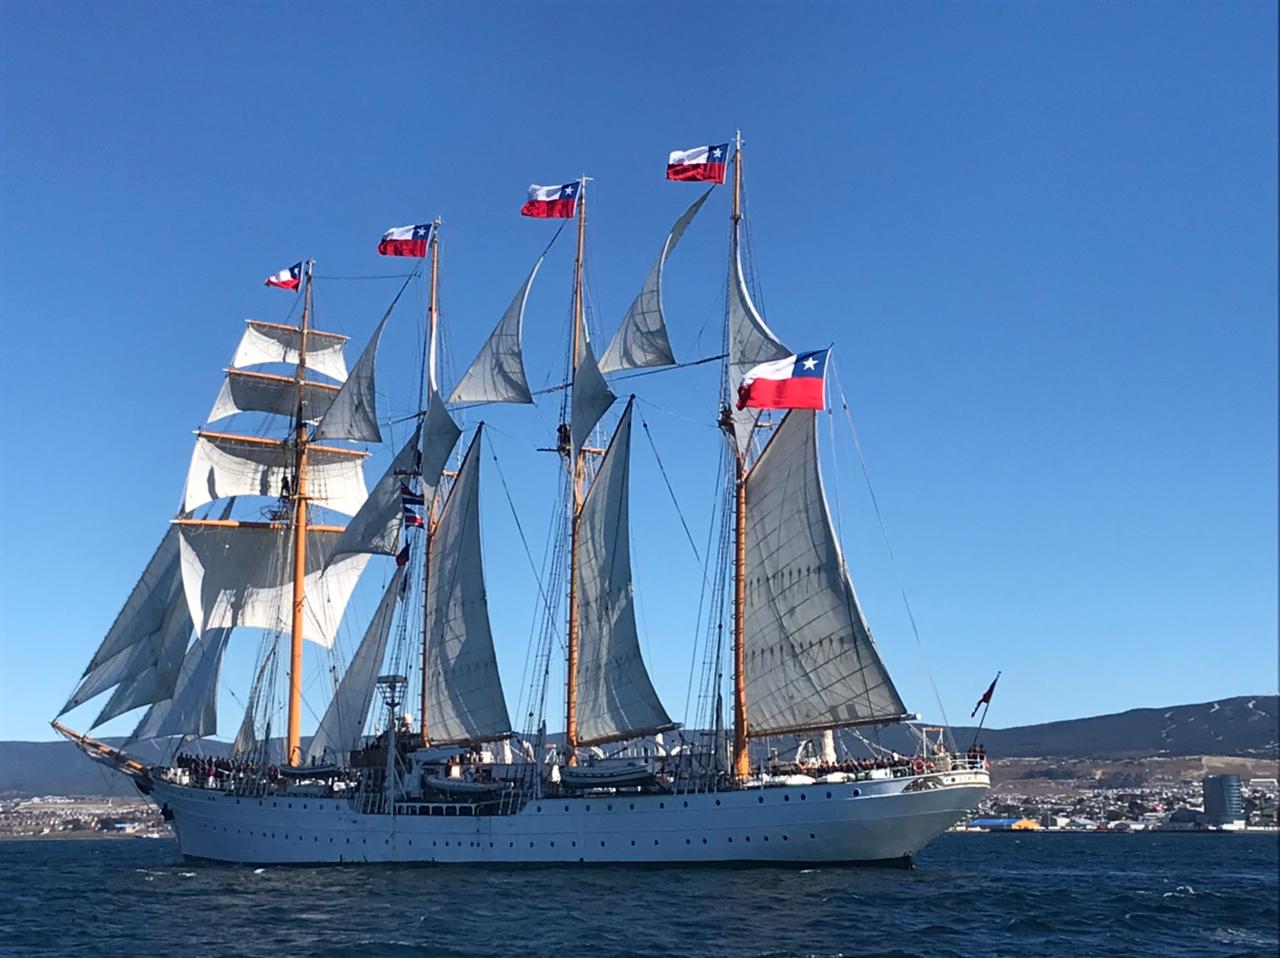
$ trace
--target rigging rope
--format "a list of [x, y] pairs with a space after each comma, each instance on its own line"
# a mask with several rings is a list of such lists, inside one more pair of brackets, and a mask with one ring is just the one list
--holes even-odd
[[890, 560], [890, 564], [906, 610], [912, 631], [920, 651], [933, 693], [949, 735], [951, 724], [947, 715], [909, 600], [898, 569], [886, 526], [873, 486], [866, 461], [836, 367], [832, 363], [833, 378], [845, 418], [851, 433], [855, 449], [878, 523]]

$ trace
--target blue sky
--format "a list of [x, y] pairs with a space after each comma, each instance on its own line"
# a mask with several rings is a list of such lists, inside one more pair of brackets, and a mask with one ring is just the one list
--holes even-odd
[[[889, 560], [846, 431], [838, 422], [827, 474], [856, 585], [881, 649], [909, 705], [936, 719], [926, 661], [953, 721], [962, 718], [997, 668], [1005, 671], [990, 720], [1000, 726], [1277, 690], [1277, 122], [1276, 5], [1258, 4], [552, 4], [530, 8], [453, 4], [6, 4], [1, 8], [0, 307], [7, 342], [0, 568], [0, 738], [49, 738], [48, 726], [173, 515], [191, 447], [247, 316], [283, 321], [295, 303], [261, 278], [307, 255], [318, 260], [317, 323], [364, 341], [395, 291], [393, 282], [322, 279], [401, 271], [373, 250], [384, 228], [443, 215], [447, 370], [461, 372], [550, 236], [551, 227], [516, 215], [526, 186], [592, 175], [589, 256], [596, 335], [610, 336], [671, 225], [697, 189], [661, 178], [667, 151], [746, 135], [750, 226], [768, 322], [796, 350], [837, 344], [834, 362], [858, 426], [897, 561]], [[635, 443], [633, 547], [646, 656], [668, 709], [682, 718], [700, 575], [646, 443]], [[632, 383], [699, 544], [705, 535], [716, 455], [714, 365], [639, 379]], [[718, 352], [729, 196], [719, 191], [669, 263], [665, 304], [679, 358]], [[516, 703], [536, 590], [495, 472], [486, 472], [484, 534], [494, 630], [511, 704]], [[484, 412], [523, 524], [540, 554], [557, 468], [549, 455], [555, 401]], [[526, 315], [529, 373], [535, 388], [560, 376], [573, 254], [565, 236], [549, 258]], [[410, 410], [424, 290], [413, 285], [383, 341], [381, 390], [387, 416]], [[228, 653], [226, 683], [243, 697], [253, 642]], [[897, 591], [907, 591], [925, 644], [921, 655]], [[226, 699], [221, 728], [230, 735], [239, 717]]]

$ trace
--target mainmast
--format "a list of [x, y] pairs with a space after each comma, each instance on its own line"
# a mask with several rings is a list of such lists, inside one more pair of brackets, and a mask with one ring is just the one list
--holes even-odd
[[[579, 519], [583, 502], [585, 451], [570, 442], [568, 452], [570, 458], [572, 495], [568, 612], [568, 628], [566, 686], [566, 747], [568, 765], [575, 765], [578, 740], [577, 705], [579, 630], [579, 615], [577, 589], [578, 539]], [[586, 177], [580, 177], [577, 216], [578, 235], [573, 296], [573, 323], [571, 365], [575, 372], [582, 357], [585, 338], [583, 280], [586, 215]]]
[[[735, 456], [736, 472], [735, 483], [734, 588], [733, 648], [734, 658], [734, 739], [733, 772], [740, 779], [750, 774], [745, 665], [746, 557], [746, 530], [747, 512], [746, 487], [748, 445], [735, 442], [731, 431], [730, 436]], [[741, 255], [738, 246], [740, 238], [742, 170], [742, 138], [739, 130], [735, 137], [733, 202], [732, 207], [733, 255]], [[729, 382], [730, 403], [735, 384]], [[730, 282], [734, 281], [731, 271]]]
[[295, 379], [297, 384], [297, 410], [295, 420], [295, 451], [293, 501], [294, 558], [287, 740], [287, 763], [292, 766], [300, 765], [302, 759], [300, 726], [301, 718], [303, 638], [307, 529], [307, 453], [308, 439], [305, 403], [305, 379], [307, 342], [312, 302], [312, 261], [307, 260], [304, 272], [304, 301], [300, 331], [298, 357]]
[[[428, 702], [428, 655], [427, 638], [428, 634], [430, 594], [429, 590], [431, 541], [437, 520], [436, 499], [434, 493], [431, 501], [424, 504], [423, 598], [420, 712], [421, 720], [420, 733], [423, 747], [429, 746]], [[428, 402], [438, 402], [436, 375], [437, 353], [439, 244], [439, 230], [441, 221], [438, 216], [434, 222], [430, 244], [430, 290], [428, 308], [429, 331], [427, 364], [428, 390]]]

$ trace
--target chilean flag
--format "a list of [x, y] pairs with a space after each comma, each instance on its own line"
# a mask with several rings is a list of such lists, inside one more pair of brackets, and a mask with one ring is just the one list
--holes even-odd
[[300, 288], [303, 264], [300, 262], [265, 279], [265, 285], [295, 291]]
[[823, 350], [798, 354], [758, 365], [746, 372], [738, 391], [737, 408], [784, 409], [824, 409], [824, 376], [830, 349]]
[[521, 209], [521, 215], [538, 218], [572, 218], [575, 214], [576, 201], [581, 183], [576, 182], [557, 186], [546, 186], [530, 185], [528, 195], [528, 199]]
[[427, 250], [434, 224], [415, 225], [393, 228], [384, 233], [377, 247], [377, 252], [382, 255], [393, 256], [416, 257], [421, 258], [426, 256]]
[[681, 151], [670, 152], [667, 168], [667, 179], [675, 181], [707, 181], [721, 184], [725, 182], [726, 165], [728, 154], [728, 144], [703, 146]]

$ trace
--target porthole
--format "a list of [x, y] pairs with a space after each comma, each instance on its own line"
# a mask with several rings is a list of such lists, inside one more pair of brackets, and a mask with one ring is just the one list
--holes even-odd
[[654, 840], [654, 845], [657, 846], [659, 845], [659, 840], [657, 839]]
[[570, 810], [568, 805], [564, 805], [564, 810], [566, 813]]
[[629, 810], [633, 810], [636, 808], [635, 807], [634, 803], [630, 803], [632, 804], [629, 804]]
[[728, 839], [728, 843], [733, 843], [733, 839], [732, 836], [729, 836]]
[[704, 836], [701, 840], [703, 845], [707, 844], [707, 840]]
[[831, 792], [828, 791], [826, 794], [826, 799], [830, 799], [833, 797]]
[[861, 793], [860, 789], [855, 788], [852, 793], [854, 797], [860, 797]]
[[763, 804], [764, 800], [763, 796], [760, 796], [757, 798], [758, 804]]
[[816, 839], [816, 835], [814, 833], [810, 833], [809, 837], [810, 837], [811, 841], [813, 839]]
[[541, 806], [540, 805], [535, 807], [537, 812], [541, 812]]
[[660, 801], [659, 806], [660, 810], [665, 808], [665, 803]]
[[635, 840], [631, 840], [630, 844], [634, 847], [636, 844]]
[[721, 800], [717, 799], [716, 798], [715, 803], [716, 807], [721, 805]]
[[784, 795], [784, 802], [789, 802], [790, 800], [790, 796], [788, 795]]
[[805, 801], [807, 796], [803, 793], [800, 794], [800, 799], [801, 801]]

